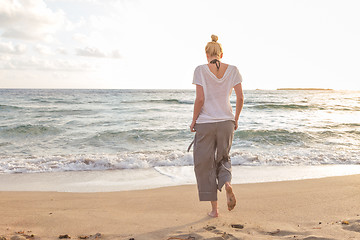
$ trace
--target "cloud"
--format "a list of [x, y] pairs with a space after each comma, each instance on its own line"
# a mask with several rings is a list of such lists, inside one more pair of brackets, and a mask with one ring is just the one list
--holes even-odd
[[[120, 50], [116, 49], [111, 49], [111, 46], [107, 46], [106, 44], [108, 43], [104, 37], [101, 33], [97, 31], [92, 31], [88, 37], [87, 35], [80, 33], [74, 33], [73, 38], [76, 42], [80, 43], [86, 47], [76, 49], [76, 55], [81, 56], [89, 57], [106, 58], [117, 58], [117, 59], [121, 58]], [[104, 47], [109, 51], [104, 51], [99, 49], [105, 48]], [[88, 47], [89, 45], [93, 47]], [[98, 46], [100, 47], [95, 47]]]
[[113, 51], [111, 55], [112, 58], [121, 58], [121, 56], [119, 50], [113, 50]]
[[53, 50], [50, 48], [46, 46], [39, 44], [37, 44], [34, 48], [35, 51], [43, 55], [50, 55], [54, 54]]
[[68, 53], [66, 49], [62, 47], [58, 47], [57, 50], [58, 53], [65, 55], [69, 54]]
[[6, 56], [8, 57], [0, 57], [0, 69], [5, 70], [14, 70], [18, 71], [27, 70], [50, 71], [75, 71], [79, 72], [96, 70], [98, 67], [94, 65], [87, 62], [75, 60], [67, 59], [45, 59], [41, 57], [30, 56], [32, 57], [25, 56], [13, 57]]
[[80, 33], [76, 33], [73, 35], [73, 39], [78, 42], [82, 44], [87, 44], [88, 42], [88, 37], [85, 35]]
[[76, 51], [76, 55], [81, 56], [89, 57], [106, 58], [121, 58], [121, 56], [119, 52], [119, 50], [113, 50], [110, 54], [106, 54], [106, 53], [102, 51], [97, 48], [91, 47], [87, 47], [83, 48], [77, 48]]
[[15, 45], [11, 42], [0, 42], [0, 51], [1, 53], [14, 54], [22, 54], [26, 52], [26, 46], [23, 44], [19, 44]]
[[16, 1], [8, 0], [1, 0], [0, 5], [0, 27], [3, 31], [2, 37], [29, 40], [45, 40], [50, 41], [53, 39], [52, 35], [68, 21], [65, 16], [64, 12], [60, 10], [54, 11], [47, 7], [43, 0], [20, 0]]
[[68, 31], [74, 31], [74, 30], [83, 26], [86, 25], [86, 22], [84, 18], [82, 17], [78, 22], [74, 23], [70, 22], [72, 21], [66, 20], [65, 27], [65, 29]]
[[84, 48], [80, 48], [76, 49], [76, 53], [79, 57], [80, 56], [95, 57], [102, 58], [106, 57], [105, 53], [96, 48], [86, 47]]

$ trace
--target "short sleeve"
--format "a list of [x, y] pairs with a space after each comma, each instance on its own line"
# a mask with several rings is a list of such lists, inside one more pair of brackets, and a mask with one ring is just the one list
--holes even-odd
[[242, 77], [237, 68], [238, 67], [235, 67], [233, 81], [233, 87], [242, 82]]
[[196, 85], [198, 85], [203, 86], [202, 81], [201, 75], [200, 72], [200, 67], [198, 66], [195, 70], [194, 72], [193, 81], [192, 83]]

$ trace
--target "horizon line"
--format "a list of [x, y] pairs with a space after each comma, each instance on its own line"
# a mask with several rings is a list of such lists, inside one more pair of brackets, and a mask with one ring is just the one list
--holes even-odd
[[[0, 90], [20, 90], [18, 89], [25, 90], [196, 90], [193, 88], [27, 88], [13, 87], [15, 88], [0, 87]], [[283, 90], [303, 90], [320, 91], [324, 90], [329, 91], [360, 91], [360, 89], [347, 89], [325, 88], [316, 88], [312, 87], [306, 88], [301, 87], [291, 88], [287, 87], [285, 88], [244, 88], [243, 90], [265, 91], [269, 91], [272, 90], [276, 91]]]

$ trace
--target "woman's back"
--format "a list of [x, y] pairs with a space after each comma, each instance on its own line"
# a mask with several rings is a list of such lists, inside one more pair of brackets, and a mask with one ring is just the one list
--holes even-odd
[[226, 64], [221, 64], [218, 72], [216, 66], [214, 71], [210, 71], [212, 70], [214, 64], [208, 65], [209, 64], [204, 64], [199, 66], [195, 69], [193, 83], [202, 86], [204, 94], [204, 104], [196, 122], [199, 123], [206, 123], [223, 121], [230, 120], [234, 120], [234, 117], [229, 99], [231, 93], [234, 86], [242, 82], [241, 76], [238, 70], [235, 66]]
[[207, 63], [208, 67], [213, 74], [219, 79], [221, 79], [224, 75], [228, 67], [228, 64], [222, 63], [221, 63], [220, 67], [218, 70], [215, 64], [208, 64]]

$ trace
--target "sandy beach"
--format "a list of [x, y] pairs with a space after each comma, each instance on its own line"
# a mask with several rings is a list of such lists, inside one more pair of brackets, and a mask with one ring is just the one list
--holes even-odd
[[232, 185], [237, 196], [238, 204], [232, 213], [227, 211], [225, 193], [221, 193], [219, 197], [220, 216], [216, 218], [209, 218], [206, 214], [210, 207], [209, 202], [198, 202], [196, 185], [166, 187], [154, 189], [112, 192], [84, 193], [44, 192], [25, 191], [19, 192], [6, 191], [0, 192], [0, 236], [10, 239], [59, 239], [60, 235], [67, 235], [73, 239], [83, 238], [93, 239], [97, 238], [106, 239], [213, 239], [360, 239], [360, 211], [359, 207], [360, 197], [360, 175], [347, 176], [305, 180]]

